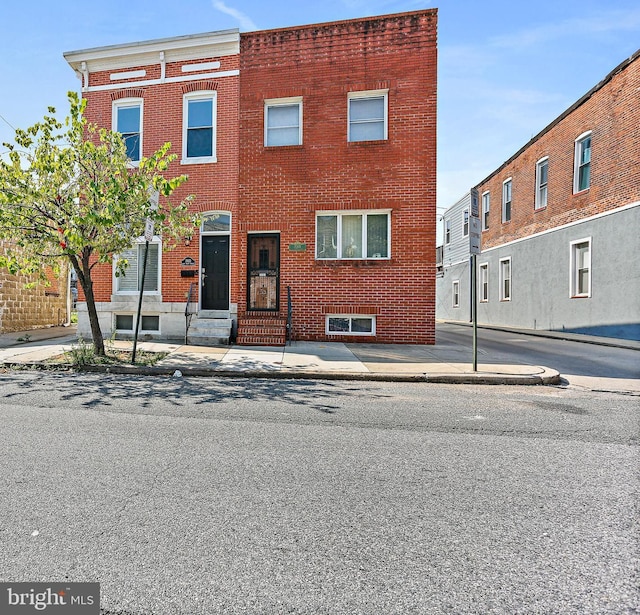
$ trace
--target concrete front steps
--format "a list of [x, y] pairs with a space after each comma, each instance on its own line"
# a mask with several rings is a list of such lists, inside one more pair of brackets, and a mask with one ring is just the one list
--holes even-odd
[[249, 312], [238, 319], [238, 334], [236, 342], [238, 345], [253, 346], [257, 345], [264, 346], [284, 346], [286, 343], [286, 331], [287, 319], [278, 315], [267, 315], [261, 312]]
[[211, 346], [212, 345], [230, 345], [232, 326], [232, 320], [228, 312], [220, 311], [201, 311], [197, 314], [193, 315], [188, 331], [187, 338], [187, 343], [191, 345]]

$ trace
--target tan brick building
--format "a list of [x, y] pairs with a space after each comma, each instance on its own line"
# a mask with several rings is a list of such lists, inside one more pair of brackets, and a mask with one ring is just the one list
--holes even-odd
[[[432, 10], [243, 34], [227, 31], [66, 53], [66, 58], [82, 79], [88, 120], [123, 132], [134, 161], [169, 140], [180, 157], [170, 171], [190, 175], [179, 195], [196, 194], [195, 208], [205, 216], [201, 231], [173, 252], [161, 253], [161, 237], [154, 239], [150, 281], [145, 283], [142, 330], [147, 337], [179, 338], [185, 335], [185, 297], [191, 290], [197, 313], [188, 332], [191, 341], [224, 341], [236, 335], [239, 343], [283, 343], [288, 314], [295, 339], [419, 343], [435, 343], [435, 289], [436, 59], [437, 10]], [[111, 267], [102, 267], [97, 273], [96, 294], [103, 333], [131, 334], [139, 284], [134, 270], [123, 279], [115, 279]], [[135, 264], [142, 254], [138, 245], [126, 257]]]
[[[32, 288], [25, 288], [26, 284], [35, 279], [10, 274], [6, 269], [0, 268], [0, 333], [5, 333], [65, 324], [69, 319], [70, 302], [69, 293], [68, 273], [65, 268], [58, 277], [49, 271], [47, 275], [49, 282], [49, 287], [41, 283]], [[2, 242], [0, 242], [0, 250], [2, 250]]]

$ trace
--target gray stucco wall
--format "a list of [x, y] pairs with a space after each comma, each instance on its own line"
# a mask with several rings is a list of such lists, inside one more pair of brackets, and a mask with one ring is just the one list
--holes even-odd
[[[478, 256], [478, 264], [487, 263], [489, 268], [489, 302], [478, 304], [478, 323], [535, 329], [562, 330], [629, 339], [640, 339], [640, 203], [635, 206], [486, 251]], [[570, 242], [591, 237], [591, 298], [570, 298]], [[511, 256], [512, 284], [512, 301], [499, 301], [499, 260]]]

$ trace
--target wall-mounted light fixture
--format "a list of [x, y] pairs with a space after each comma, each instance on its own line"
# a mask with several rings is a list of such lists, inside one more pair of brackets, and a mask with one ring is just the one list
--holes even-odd
[[190, 246], [191, 241], [192, 237], [191, 236], [188, 236], [184, 237], [184, 245], [186, 246]]

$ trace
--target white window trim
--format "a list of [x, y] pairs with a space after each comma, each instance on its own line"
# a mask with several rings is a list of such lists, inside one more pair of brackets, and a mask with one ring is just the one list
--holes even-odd
[[[570, 244], [570, 283], [569, 294], [570, 298], [590, 298], [592, 295], [592, 238], [591, 236], [577, 240], [571, 241]], [[578, 271], [576, 266], [575, 257], [576, 246], [583, 243], [587, 243], [589, 252], [589, 262], [588, 283], [589, 289], [588, 293], [577, 293], [578, 285]]]
[[[534, 209], [538, 210], [546, 208], [548, 204], [549, 193], [548, 188], [548, 179], [549, 165], [548, 167], [549, 158], [547, 155], [536, 162], [535, 179], [535, 198]], [[541, 167], [546, 161], [547, 165], [547, 182], [545, 185], [547, 189], [546, 196], [547, 203], [541, 204], [541, 190], [542, 188], [540, 171]]]
[[[506, 302], [507, 301], [511, 301], [512, 295], [512, 283], [513, 275], [511, 261], [511, 257], [507, 257], [499, 259], [499, 277], [500, 291], [499, 293], [500, 301]], [[504, 289], [503, 263], [509, 262], [509, 297], [505, 296]]]
[[[143, 131], [144, 121], [144, 98], [123, 98], [112, 101], [112, 132], [118, 132], [118, 123], [117, 112], [119, 108], [123, 107], [140, 106], [140, 133], [139, 147], [140, 159], [142, 159], [143, 155], [144, 129]], [[133, 167], [138, 167], [140, 163], [140, 160], [130, 160], [129, 164]]]
[[[149, 245], [156, 244], [158, 245], [158, 291], [144, 291], [144, 294], [148, 296], [160, 296], [162, 293], [161, 282], [162, 284], [162, 246], [160, 236], [154, 236]], [[134, 291], [122, 291], [118, 290], [118, 277], [115, 275], [118, 255], [114, 257], [112, 272], [112, 294], [119, 296], [135, 296], [139, 295], [139, 289]], [[135, 246], [144, 245], [145, 241], [144, 237], [139, 237], [131, 247]]]
[[[199, 90], [194, 92], [188, 93], [183, 95], [183, 113], [182, 136], [182, 154], [181, 165], [195, 164], [212, 163], [217, 163], [217, 91], [213, 90]], [[187, 157], [188, 112], [189, 101], [212, 99], [212, 156]]]
[[[392, 224], [391, 213], [392, 209], [376, 209], [374, 210], [326, 210], [316, 211], [316, 224], [314, 240], [316, 244], [315, 249], [315, 259], [321, 261], [352, 261], [371, 260], [382, 261], [391, 259], [392, 248], [391, 239], [391, 228]], [[388, 219], [387, 230], [387, 257], [370, 257], [366, 256], [366, 247], [363, 243], [362, 257], [347, 257], [339, 255], [334, 258], [320, 258], [318, 255], [318, 244], [317, 240], [318, 234], [317, 223], [318, 217], [323, 216], [344, 216], [347, 215], [387, 215]], [[342, 240], [342, 225], [340, 222], [337, 229], [337, 245], [340, 249], [336, 251], [341, 252]], [[363, 223], [363, 234], [366, 227]]]
[[[574, 142], [574, 162], [573, 185], [573, 194], [576, 194], [580, 192], [584, 192], [589, 189], [591, 185], [591, 180], [589, 183], [589, 187], [582, 189], [579, 188], [579, 171], [580, 167], [579, 163], [580, 153], [580, 145], [587, 137], [591, 137], [593, 131], [586, 131], [577, 137]], [[591, 167], [591, 158], [589, 164]]]
[[[479, 292], [478, 294], [480, 303], [489, 303], [489, 266], [488, 262], [484, 262], [479, 264], [479, 270], [478, 268], [479, 276], [479, 282], [478, 284], [479, 288]], [[482, 277], [482, 270], [486, 271], [486, 297], [483, 296], [483, 292], [484, 288]]]
[[[452, 280], [452, 308], [460, 308], [460, 280]], [[457, 286], [457, 291], [455, 290]]]
[[444, 241], [445, 245], [449, 245], [451, 242], [451, 220], [446, 218], [445, 218], [443, 222], [444, 224]]
[[[481, 223], [482, 231], [487, 231], [490, 225], [486, 221], [487, 216], [484, 214], [489, 214], [490, 210], [490, 191], [485, 191], [482, 195], [481, 203], [482, 213], [482, 221]], [[486, 202], [487, 207], [485, 212], [485, 204]], [[487, 197], [485, 202], [485, 197]]]
[[[376, 335], [376, 316], [371, 314], [327, 314], [325, 317], [325, 334], [329, 336], [366, 336], [370, 337]], [[354, 332], [350, 331], [346, 332], [338, 331], [329, 331], [329, 320], [333, 318], [344, 318], [349, 319], [364, 318], [372, 320], [372, 332]]]
[[[113, 313], [113, 330], [122, 333], [135, 333], [135, 327], [136, 313], [128, 311], [118, 311]], [[141, 313], [140, 326], [140, 333], [161, 334], [161, 319], [159, 313]], [[133, 324], [133, 329], [117, 329], [117, 323], [116, 316], [132, 316]], [[158, 329], [147, 330], [142, 328], [142, 318], [149, 316], [158, 317]]]
[[[509, 177], [502, 182], [502, 223], [508, 223], [511, 221], [513, 214], [513, 186], [512, 177]], [[509, 221], [506, 220], [506, 202], [505, 197], [506, 187], [511, 181], [510, 187], [511, 197], [509, 202], [510, 206], [509, 213]]]
[[[347, 95], [347, 141], [350, 143], [368, 143], [388, 140], [388, 89], [382, 89], [380, 90], [358, 91], [349, 92]], [[377, 97], [384, 96], [384, 128], [383, 126], [384, 134], [383, 139], [378, 139], [362, 141], [351, 141], [351, 121], [350, 116], [351, 104], [351, 100]]]
[[[462, 221], [463, 237], [468, 237], [469, 235], [470, 219], [470, 213], [468, 208], [465, 208], [462, 213]], [[465, 225], [466, 227], [466, 233], [465, 230]]]
[[[272, 99], [264, 99], [264, 146], [269, 148], [274, 147], [293, 147], [303, 145], [303, 96], [299, 96], [295, 97]], [[297, 103], [299, 116], [298, 117], [298, 143], [286, 145], [268, 145], [268, 112], [269, 108], [280, 106], [289, 106]]]

